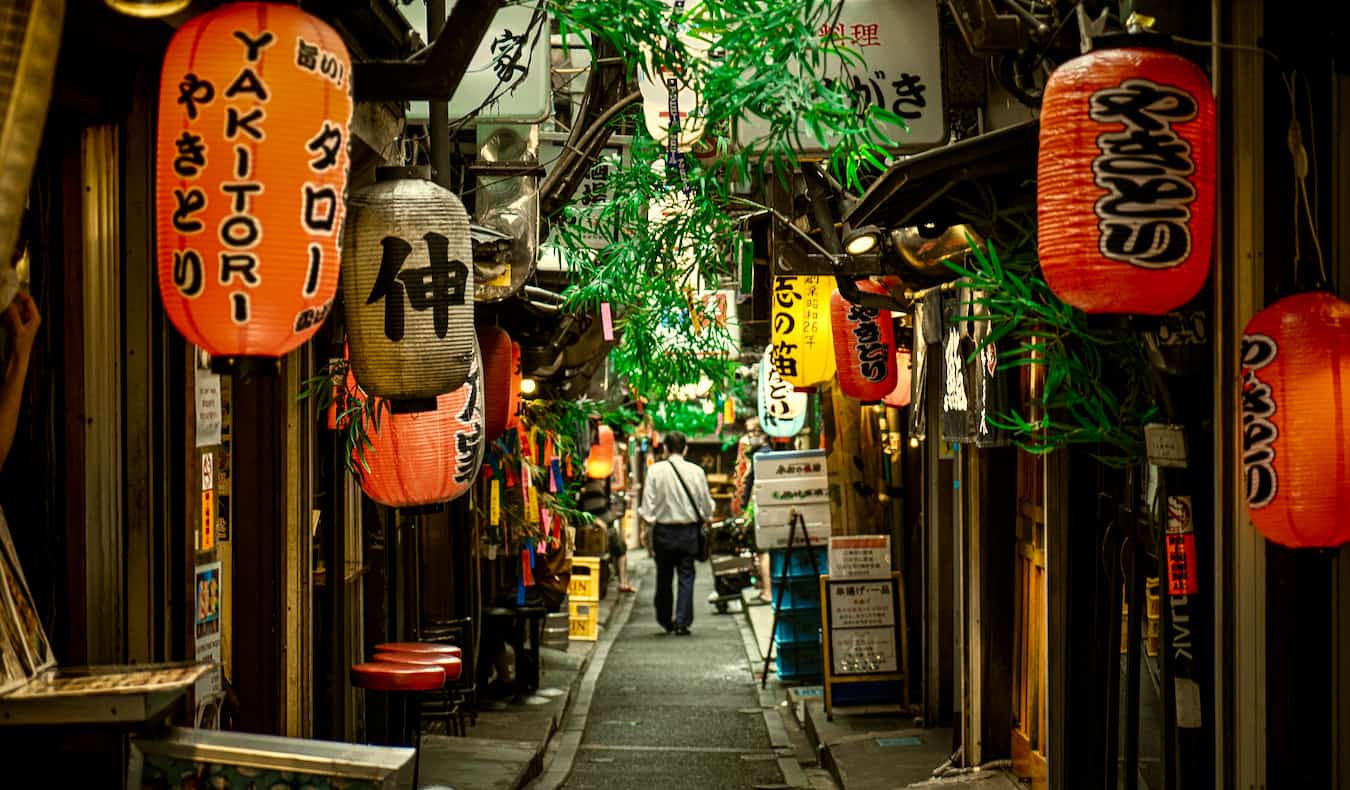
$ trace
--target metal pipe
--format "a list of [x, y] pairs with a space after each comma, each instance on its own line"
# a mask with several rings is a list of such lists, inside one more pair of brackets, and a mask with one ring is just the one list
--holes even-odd
[[[429, 120], [430, 154], [434, 182], [447, 189], [451, 188], [450, 169], [450, 141], [448, 100], [431, 100], [429, 104]], [[428, 40], [437, 42], [445, 26], [446, 14], [445, 0], [427, 0], [427, 26]]]

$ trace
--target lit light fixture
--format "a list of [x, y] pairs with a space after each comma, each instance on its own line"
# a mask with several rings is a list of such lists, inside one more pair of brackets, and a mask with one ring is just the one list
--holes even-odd
[[522, 378], [520, 382], [520, 392], [524, 395], [532, 395], [536, 393], [538, 388], [537, 383], [533, 378]]
[[881, 231], [876, 225], [867, 225], [856, 229], [849, 230], [844, 234], [843, 243], [846, 252], [850, 255], [863, 255], [871, 253], [876, 250], [881, 239]]
[[126, 15], [143, 18], [159, 18], [171, 15], [183, 10], [190, 4], [191, 0], [105, 0], [105, 4], [110, 8]]
[[909, 444], [911, 448], [918, 448], [920, 444], [920, 440], [916, 437], [910, 437]]

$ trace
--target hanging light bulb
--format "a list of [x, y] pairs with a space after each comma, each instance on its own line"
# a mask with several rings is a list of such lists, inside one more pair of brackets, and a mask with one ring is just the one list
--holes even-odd
[[537, 383], [533, 378], [522, 378], [520, 382], [520, 393], [526, 395], [532, 395], [536, 393], [538, 388]]
[[910, 437], [909, 444], [911, 448], [918, 448], [920, 444], [920, 440], [916, 437]]

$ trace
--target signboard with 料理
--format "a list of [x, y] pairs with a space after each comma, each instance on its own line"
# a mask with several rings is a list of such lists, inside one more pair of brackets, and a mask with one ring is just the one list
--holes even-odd
[[[876, 105], [890, 110], [905, 119], [909, 131], [885, 123], [881, 127], [905, 153], [946, 143], [948, 137], [944, 110], [938, 5], [930, 0], [851, 0], [844, 4], [836, 22], [825, 24], [818, 32], [823, 39], [832, 37], [842, 46], [862, 56], [866, 64], [843, 69], [846, 86], [860, 105]], [[752, 114], [737, 124], [737, 139], [740, 145], [754, 147], [755, 141], [769, 132], [769, 122]], [[798, 131], [806, 154], [824, 154], [830, 145], [822, 146], [803, 122]], [[821, 73], [838, 74], [842, 70], [838, 57], [827, 58]], [[827, 145], [838, 139], [827, 137]]]

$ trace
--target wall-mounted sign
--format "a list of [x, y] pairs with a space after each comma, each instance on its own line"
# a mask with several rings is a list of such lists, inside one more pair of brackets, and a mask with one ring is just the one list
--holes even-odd
[[849, 579], [885, 579], [891, 576], [891, 564], [890, 537], [883, 535], [861, 535], [859, 536], [835, 536], [830, 538], [828, 553], [828, 565], [831, 577], [836, 580]]
[[223, 591], [220, 561], [195, 566], [195, 614], [194, 619], [195, 657], [198, 662], [212, 662], [217, 667], [197, 681], [195, 695], [199, 703], [206, 697], [220, 693], [222, 689], [220, 666], [221, 662], [221, 599]]
[[206, 353], [202, 352], [197, 355], [199, 362], [195, 367], [195, 447], [215, 446], [221, 443], [222, 406], [220, 376], [210, 371], [208, 367], [199, 361]]
[[[827, 58], [820, 72], [828, 74], [843, 73], [846, 86], [860, 106], [872, 105], [887, 108], [905, 119], [908, 131], [886, 123], [881, 126], [905, 153], [945, 143], [947, 138], [942, 89], [942, 66], [937, 4], [927, 0], [848, 0], [832, 24], [823, 25], [818, 32], [823, 39], [832, 38], [863, 57], [866, 64], [844, 68], [837, 57]], [[738, 123], [737, 136], [740, 145], [751, 146], [770, 131], [768, 122], [752, 114]], [[838, 139], [830, 136], [822, 147], [808, 127], [802, 123], [797, 130], [806, 154], [822, 154]]]
[[[504, 5], [497, 13], [489, 30], [480, 43], [458, 87], [449, 102], [449, 114], [452, 119], [467, 116], [490, 98], [492, 99], [476, 117], [481, 121], [511, 121], [536, 124], [549, 116], [551, 91], [549, 22], [546, 15], [534, 26], [536, 3]], [[425, 39], [427, 34], [425, 3], [419, 0], [399, 7], [412, 28]], [[425, 122], [429, 115], [428, 102], [412, 102], [407, 117], [410, 123]]]

